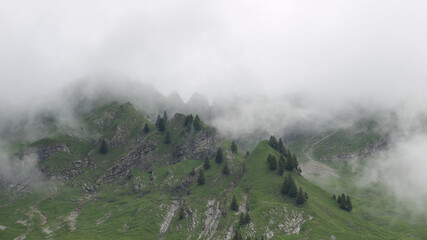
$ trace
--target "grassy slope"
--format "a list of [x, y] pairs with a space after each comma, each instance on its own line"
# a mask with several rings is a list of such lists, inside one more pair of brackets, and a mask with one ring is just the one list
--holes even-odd
[[[230, 176], [223, 176], [222, 169], [224, 163], [218, 164], [211, 158], [211, 168], [205, 172], [206, 184], [202, 186], [197, 185], [196, 178], [189, 178], [188, 174], [192, 168], [202, 169], [203, 159], [190, 159], [170, 165], [168, 157], [175, 146], [194, 136], [195, 132], [186, 133], [176, 121], [171, 121], [168, 126], [172, 139], [172, 145], [164, 144], [164, 134], [155, 130], [155, 126], [141, 115], [129, 104], [112, 103], [104, 106], [83, 119], [86, 126], [77, 136], [59, 133], [53, 134], [50, 138], [34, 143], [33, 146], [59, 142], [65, 142], [71, 153], [60, 153], [40, 163], [41, 167], [53, 173], [57, 173], [75, 165], [75, 161], [83, 158], [93, 150], [92, 156], [96, 167], [86, 167], [82, 174], [54, 190], [57, 186], [51, 186], [43, 191], [31, 194], [25, 194], [15, 201], [10, 201], [10, 196], [0, 195], [0, 225], [8, 226], [6, 230], [0, 232], [0, 239], [12, 239], [28, 231], [27, 239], [44, 239], [49, 236], [56, 239], [157, 239], [165, 215], [175, 202], [178, 208], [185, 207], [188, 211], [183, 221], [178, 218], [178, 209], [173, 215], [168, 230], [162, 235], [166, 239], [197, 239], [204, 228], [208, 201], [213, 199], [221, 211], [221, 219], [218, 224], [218, 232], [213, 235], [222, 240], [231, 227], [237, 229], [239, 216], [228, 208], [234, 194], [242, 205], [247, 195], [253, 224], [243, 226], [242, 231], [244, 235], [259, 236], [269, 230], [277, 228], [283, 218], [301, 214], [305, 220], [300, 233], [287, 236], [283, 233], [274, 232], [274, 238], [282, 239], [300, 239], [306, 237], [313, 239], [329, 238], [333, 234], [339, 239], [404, 239], [404, 237], [386, 231], [362, 219], [356, 214], [346, 212], [340, 209], [327, 192], [312, 184], [297, 174], [293, 173], [296, 183], [309, 193], [309, 200], [303, 207], [296, 207], [291, 199], [284, 197], [279, 192], [283, 177], [267, 169], [266, 157], [269, 153], [276, 154], [265, 142], [260, 143], [245, 161], [242, 153], [232, 154], [229, 148], [230, 141], [225, 140], [220, 144], [225, 150], [226, 159], [231, 170]], [[138, 135], [158, 141], [159, 145], [154, 152], [159, 159], [151, 174], [135, 167], [130, 174], [112, 183], [102, 185], [95, 194], [84, 193], [81, 183], [92, 184], [133, 146]], [[111, 139], [122, 126], [129, 130], [124, 143], [110, 149], [107, 155], [100, 155], [98, 138], [102, 135]], [[171, 190], [185, 181], [190, 181], [190, 186], [183, 191]], [[142, 130], [144, 123], [150, 124], [151, 132], [145, 135]], [[72, 211], [78, 211], [77, 223], [72, 221]], [[244, 161], [247, 173], [240, 179]], [[47, 219], [47, 223], [43, 224], [43, 218], [36, 210], [40, 211]], [[28, 226], [18, 223], [21, 220], [27, 221]], [[114, 121], [108, 122], [109, 116], [114, 116]], [[106, 119], [101, 123], [96, 120], [101, 118]], [[74, 223], [77, 229], [72, 231]], [[357, 203], [354, 212], [358, 211]]]
[[246, 163], [248, 171], [242, 181], [241, 188], [245, 189], [249, 188], [249, 198], [252, 214], [257, 220], [265, 208], [272, 208], [276, 205], [283, 204], [289, 209], [297, 211], [303, 211], [305, 216], [312, 216], [313, 220], [308, 220], [303, 224], [300, 235], [291, 235], [285, 239], [300, 239], [306, 237], [313, 239], [330, 238], [333, 234], [339, 239], [404, 239], [403, 237], [380, 228], [366, 221], [354, 214], [341, 210], [331, 198], [331, 194], [314, 185], [296, 173], [291, 173], [298, 187], [302, 187], [304, 191], [308, 191], [309, 197], [308, 202], [301, 207], [298, 207], [293, 204], [294, 200], [284, 196], [279, 192], [283, 179], [276, 171], [273, 172], [267, 169], [265, 160], [268, 153], [275, 153], [273, 149], [264, 141], [255, 148], [250, 155]]
[[[352, 211], [357, 215], [376, 224], [385, 228], [393, 229], [408, 236], [412, 236], [418, 239], [423, 239], [427, 238], [427, 232], [424, 230], [427, 226], [425, 217], [411, 213], [407, 207], [402, 205], [391, 196], [383, 186], [376, 184], [362, 187], [358, 182], [361, 178], [361, 174], [367, 166], [367, 159], [359, 159], [358, 164], [351, 164], [341, 161], [323, 161], [319, 159], [329, 159], [339, 154], [354, 154], [386, 137], [385, 133], [382, 133], [376, 129], [377, 123], [371, 119], [364, 119], [349, 128], [339, 129], [334, 133], [316, 145], [312, 151], [312, 156], [316, 159], [328, 165], [337, 171], [339, 178], [323, 179], [316, 176], [309, 176], [313, 180], [319, 180], [318, 183], [321, 187], [331, 192], [338, 193], [345, 192], [352, 196], [353, 205], [357, 207]], [[299, 159], [306, 160], [306, 152], [309, 147], [318, 140], [332, 133], [328, 132], [317, 136], [297, 139], [290, 144], [290, 149], [296, 153]], [[359, 129], [363, 129], [366, 131], [354, 134]]]

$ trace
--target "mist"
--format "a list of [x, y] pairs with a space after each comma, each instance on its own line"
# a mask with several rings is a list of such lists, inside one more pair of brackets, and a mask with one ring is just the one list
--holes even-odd
[[[399, 200], [426, 199], [425, 177], [427, 152], [424, 147], [427, 143], [426, 124], [427, 80], [427, 16], [425, 12], [427, 2], [419, 0], [401, 1], [269, 1], [265, 2], [249, 1], [87, 1], [60, 2], [44, 0], [40, 1], [16, 1], [3, 3], [0, 10], [0, 135], [5, 142], [17, 134], [30, 143], [49, 134], [43, 127], [53, 118], [57, 124], [78, 127], [77, 113], [89, 111], [99, 104], [114, 100], [132, 102], [137, 109], [152, 119], [165, 110], [171, 115], [176, 112], [199, 114], [203, 120], [213, 125], [224, 135], [233, 139], [263, 139], [272, 134], [285, 135], [295, 132], [321, 132], [329, 129], [348, 126], [361, 117], [383, 112], [396, 114], [398, 121], [389, 126], [390, 118], [381, 123], [392, 131], [390, 148], [373, 159], [369, 172], [364, 173], [361, 182], [367, 184], [382, 182]], [[1, 177], [11, 182], [23, 182], [29, 176], [39, 176], [34, 164], [38, 159], [27, 158], [12, 161], [7, 150], [1, 151]], [[417, 201], [418, 206], [425, 210], [426, 206]]]

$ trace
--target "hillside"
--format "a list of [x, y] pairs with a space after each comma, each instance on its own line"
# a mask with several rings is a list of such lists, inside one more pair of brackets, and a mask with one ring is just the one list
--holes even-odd
[[426, 218], [422, 211], [418, 212], [414, 206], [399, 200], [380, 182], [373, 184], [363, 184], [365, 176], [363, 174], [369, 171], [378, 155], [388, 150], [392, 141], [390, 137], [390, 131], [385, 131], [383, 126], [378, 122], [378, 118], [372, 117], [360, 119], [350, 126], [333, 129], [320, 133], [301, 135], [288, 141], [289, 148], [299, 157], [303, 171], [303, 176], [330, 192], [346, 192], [352, 195], [357, 207], [353, 212], [368, 221], [389, 229], [395, 229], [407, 236], [411, 236], [417, 239], [423, 239], [427, 238], [426, 232], [427, 222]]
[[[313, 184], [296, 172], [284, 172], [292, 175], [298, 187], [302, 187], [309, 197], [305, 204], [297, 207], [295, 200], [280, 193], [283, 178], [278, 172], [269, 170], [266, 160], [269, 154], [280, 156], [266, 141], [261, 142], [246, 156], [239, 151], [233, 153], [230, 148], [231, 142], [219, 135], [215, 129], [201, 122], [200, 128], [186, 122], [187, 115], [177, 114], [166, 119], [166, 131], [160, 131], [156, 125], [139, 112], [129, 103], [121, 104], [113, 102], [78, 118], [78, 123], [72, 126], [55, 128], [49, 136], [33, 142], [14, 142], [9, 148], [17, 162], [30, 157], [36, 159], [37, 174], [25, 175], [20, 178], [2, 182], [0, 201], [0, 239], [226, 239], [232, 239], [239, 228], [243, 237], [273, 239], [412, 239], [392, 230], [382, 227], [361, 217], [359, 201], [352, 213], [340, 209], [330, 193]], [[251, 220], [239, 227], [240, 213], [249, 213]], [[240, 208], [235, 212], [229, 208], [234, 194]], [[215, 160], [218, 147], [223, 149], [224, 160], [220, 163]], [[104, 140], [108, 149], [105, 154], [99, 152]], [[204, 184], [199, 184], [198, 175], [203, 170]], [[206, 157], [210, 163], [210, 168], [204, 170], [204, 164]], [[230, 171], [227, 175], [223, 171], [225, 163]], [[170, 144], [165, 136], [169, 133]], [[143, 130], [147, 124], [149, 131]]]

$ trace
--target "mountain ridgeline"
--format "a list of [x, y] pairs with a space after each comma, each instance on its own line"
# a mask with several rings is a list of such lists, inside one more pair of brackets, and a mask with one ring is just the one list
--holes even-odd
[[[367, 221], [349, 211], [349, 205], [337, 204], [330, 194], [302, 177], [297, 157], [279, 140], [274, 137], [259, 143], [249, 152], [243, 154], [235, 142], [224, 138], [212, 127], [205, 124], [199, 116], [179, 114], [168, 116], [167, 111], [153, 123], [129, 103], [112, 102], [79, 117], [77, 127], [65, 127], [57, 129], [48, 137], [32, 142], [16, 142], [9, 145], [17, 162], [31, 155], [37, 160], [34, 166], [41, 172], [42, 180], [29, 174], [24, 181], [2, 180], [0, 202], [0, 239], [239, 239], [412, 239]], [[40, 180], [42, 187], [27, 184]]]

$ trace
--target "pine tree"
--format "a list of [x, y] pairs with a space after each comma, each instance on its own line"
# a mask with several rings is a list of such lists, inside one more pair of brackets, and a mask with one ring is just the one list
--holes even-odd
[[286, 152], [286, 149], [281, 138], [279, 138], [278, 147], [279, 147], [279, 151], [282, 155], [283, 154]]
[[299, 166], [296, 155], [294, 154], [291, 155], [292, 161], [292, 166], [294, 169], [298, 169]]
[[155, 126], [158, 127], [159, 126], [160, 118], [160, 114], [159, 116], [158, 114], [157, 119], [155, 123]]
[[289, 193], [290, 187], [290, 182], [292, 177], [288, 174], [287, 174], [284, 179], [284, 182], [283, 182], [281, 190], [282, 194], [284, 194], [285, 195]]
[[297, 195], [296, 200], [296, 204], [299, 205], [303, 204], [305, 201], [304, 194], [301, 187], [300, 187], [298, 192]]
[[278, 165], [278, 173], [279, 175], [283, 175], [284, 170], [284, 166], [283, 162], [279, 160]]
[[164, 132], [166, 129], [166, 124], [163, 118], [160, 118], [158, 123], [157, 125], [158, 129], [160, 132]]
[[245, 217], [243, 213], [241, 213], [239, 219], [239, 225], [241, 226], [245, 224]]
[[288, 171], [292, 171], [293, 168], [293, 164], [291, 159], [289, 158], [285, 158], [285, 169]]
[[106, 154], [108, 151], [107, 143], [106, 143], [105, 139], [102, 139], [100, 149], [100, 153], [102, 154]]
[[151, 130], [150, 129], [147, 123], [145, 123], [144, 128], [144, 132], [147, 133]]
[[210, 167], [210, 162], [208, 158], [209, 157], [206, 157], [204, 163], [203, 167], [204, 167], [205, 170], [208, 170]]
[[236, 212], [236, 210], [237, 212], [239, 207], [235, 196], [236, 195], [233, 195], [231, 206], [230, 205], [231, 210]]
[[183, 220], [182, 219], [186, 216], [185, 215], [184, 207], [182, 206], [179, 211], [179, 219]]
[[170, 144], [171, 142], [171, 137], [169, 131], [168, 132], [167, 130], [166, 135], [164, 140], [165, 144]]
[[269, 141], [269, 145], [274, 149], [277, 149], [278, 144], [277, 140], [275, 136], [271, 136]]
[[346, 209], [346, 197], [344, 193], [342, 193], [341, 197], [340, 195], [340, 200], [339, 205], [341, 209]]
[[335, 200], [336, 200], [336, 196], [337, 195], [333, 194], [332, 199]]
[[194, 115], [190, 114], [186, 116], [184, 123], [184, 125], [187, 129], [187, 131], [190, 131], [191, 129], [191, 127], [193, 123], [193, 116]]
[[164, 111], [163, 118], [163, 119], [165, 122], [166, 124], [168, 120], [168, 117], [166, 111]]
[[237, 153], [238, 148], [237, 147], [237, 146], [233, 140], [231, 144], [231, 149], [232, 153], [235, 153], [233, 154]]
[[197, 114], [196, 117], [194, 119], [193, 126], [196, 131], [202, 130], [201, 129], [202, 127], [200, 118]]
[[346, 205], [346, 210], [350, 212], [351, 212], [353, 207], [352, 208], [352, 204], [349, 196], [347, 194]]
[[246, 212], [244, 219], [244, 223], [246, 224], [250, 223], [251, 219], [251, 218], [249, 214], [249, 212]]
[[199, 171], [198, 180], [197, 178], [198, 185], [203, 185], [205, 183], [205, 179], [204, 175], [203, 170], [201, 170]]
[[338, 194], [337, 203], [340, 204], [342, 200], [341, 201], [341, 196], [339, 195]]
[[291, 178], [289, 190], [289, 196], [292, 198], [296, 197], [298, 192], [298, 190], [295, 183], [293, 179]]
[[218, 148], [216, 155], [216, 162], [219, 164], [223, 162], [223, 152], [222, 148]]
[[308, 193], [306, 192], [304, 192], [304, 197], [306, 202], [308, 199]]
[[275, 157], [276, 156], [274, 156], [270, 154], [269, 154], [267, 158], [267, 161], [269, 165], [270, 170], [272, 170], [272, 171], [277, 169], [277, 161]]
[[190, 176], [194, 177], [196, 174], [194, 167], [193, 167], [191, 172], [190, 173], [189, 172]]
[[226, 161], [222, 170], [223, 174], [225, 175], [229, 175], [230, 171], [227, 163]]
[[250, 154], [249, 151], [246, 151], [245, 156], [246, 159], [249, 155]]
[[243, 240], [243, 238], [241, 234], [239, 229], [236, 229], [234, 235], [233, 240]]

